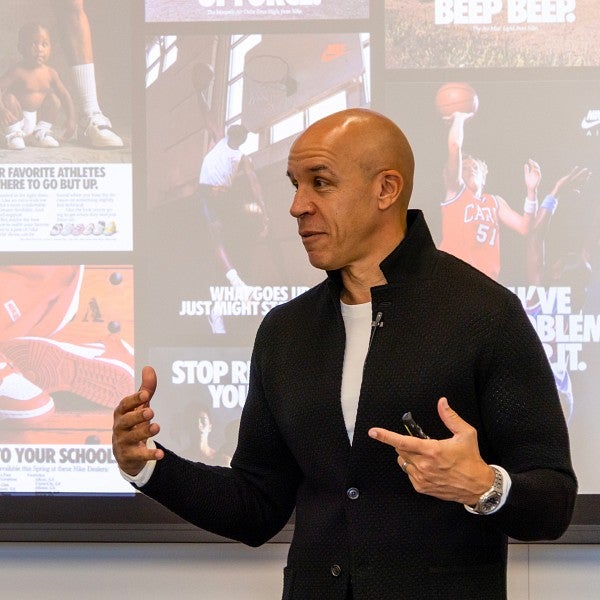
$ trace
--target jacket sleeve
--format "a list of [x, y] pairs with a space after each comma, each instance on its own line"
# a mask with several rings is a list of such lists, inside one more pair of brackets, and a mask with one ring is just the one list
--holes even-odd
[[506, 503], [497, 513], [489, 516], [510, 537], [525, 541], [559, 538], [570, 523], [577, 492], [577, 481], [572, 467], [567, 427], [558, 396], [553, 374], [541, 342], [516, 296], [510, 297], [503, 315], [499, 316], [492, 328], [494, 339], [490, 341], [490, 350], [481, 380], [481, 409], [488, 456], [484, 456], [488, 462], [496, 462], [509, 472], [512, 484]]
[[287, 522], [293, 511], [300, 474], [298, 466], [280, 435], [276, 424], [268, 407], [253, 356], [248, 396], [242, 413], [238, 443], [230, 468], [210, 466], [186, 460], [167, 450], [164, 458], [157, 462], [152, 478], [140, 490], [192, 524], [212, 532], [256, 547], [272, 538]]

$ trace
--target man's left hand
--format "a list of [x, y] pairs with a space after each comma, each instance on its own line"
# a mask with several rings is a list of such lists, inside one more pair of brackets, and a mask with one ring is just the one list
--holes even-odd
[[453, 501], [472, 506], [476, 504], [480, 496], [492, 486], [494, 479], [494, 470], [481, 459], [478, 445], [476, 429], [463, 420], [455, 411], [451, 409], [446, 398], [442, 397], [438, 402], [438, 411], [440, 418], [453, 435], [449, 438], [441, 440], [423, 439], [401, 434], [380, 428], [372, 428], [368, 431], [370, 437], [393, 447], [398, 455], [397, 461], [406, 473], [416, 491], [444, 500]]

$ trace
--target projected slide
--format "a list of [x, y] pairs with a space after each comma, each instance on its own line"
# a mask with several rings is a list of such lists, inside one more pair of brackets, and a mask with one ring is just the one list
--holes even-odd
[[[27, 1], [8, 0], [0, 5], [0, 121], [4, 130], [4, 143], [0, 151], [0, 201], [2, 218], [0, 226], [0, 251], [132, 251], [132, 172], [130, 134], [131, 128], [131, 87], [124, 83], [131, 73], [129, 39], [130, 35], [130, 5], [122, 2], [89, 2], [78, 16], [68, 2], [51, 0]], [[108, 43], [109, 30], [101, 25], [109, 13], [119, 19], [126, 38], [113, 44]]]
[[248, 368], [257, 327], [270, 309], [302, 294], [326, 276], [310, 265], [289, 208], [295, 191], [286, 176], [288, 151], [296, 136], [320, 118], [348, 107], [368, 107], [389, 115], [406, 133], [416, 153], [416, 175], [412, 206], [423, 209], [437, 245], [475, 266], [519, 297], [546, 350], [572, 437], [573, 458], [582, 494], [600, 494], [600, 473], [597, 468], [600, 374], [600, 12], [597, 0], [3, 0], [0, 4], [0, 466], [0, 494], [33, 495], [89, 494], [134, 504], [142, 497], [120, 478], [110, 449], [112, 412], [121, 397], [137, 389], [144, 364], [156, 367], [160, 386], [152, 403], [161, 429], [158, 441], [189, 459], [228, 466], [248, 388]]
[[596, 0], [386, 0], [386, 68], [462, 68], [592, 66], [600, 66], [600, 49], [595, 41], [600, 23], [600, 13]]
[[[152, 269], [160, 275], [161, 285], [148, 300], [161, 317], [149, 324], [151, 362], [163, 373], [164, 394], [157, 400], [166, 440], [185, 456], [213, 464], [226, 464], [237, 435], [237, 425], [247, 391], [247, 371], [254, 335], [260, 321], [271, 308], [301, 294], [321, 279], [322, 274], [311, 268], [298, 241], [296, 224], [287, 211], [294, 192], [285, 175], [290, 142], [308, 123], [344, 107], [369, 105], [368, 35], [356, 33], [304, 34], [289, 36], [275, 34], [156, 36], [147, 37], [146, 116], [148, 180], [147, 200], [153, 239], [159, 239], [165, 230], [178, 233], [170, 238], [168, 254], [161, 245], [150, 249]], [[177, 60], [168, 66], [176, 49]]]
[[584, 476], [583, 488], [587, 494], [599, 488], [600, 480], [589, 449], [596, 443], [589, 424], [600, 418], [600, 408], [594, 400], [598, 382], [596, 371], [600, 338], [600, 271], [598, 267], [600, 224], [600, 180], [598, 173], [600, 150], [600, 123], [597, 118], [598, 81], [526, 81], [508, 78], [494, 81], [447, 81], [387, 84], [387, 102], [391, 116], [404, 126], [418, 156], [427, 154], [430, 160], [417, 162], [416, 190], [421, 190], [413, 202], [425, 210], [440, 248], [472, 264], [517, 293], [537, 331], [549, 358], [566, 418], [573, 433], [572, 447], [576, 471]]
[[134, 390], [133, 309], [133, 275], [131, 266], [67, 265], [15, 265], [0, 267], [2, 317], [0, 321], [0, 366], [2, 395], [0, 399], [0, 492], [117, 492], [125, 489], [114, 475], [115, 468], [110, 446], [113, 410], [121, 398]]

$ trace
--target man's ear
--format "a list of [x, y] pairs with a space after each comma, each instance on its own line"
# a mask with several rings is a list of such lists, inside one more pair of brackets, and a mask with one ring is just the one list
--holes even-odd
[[379, 188], [378, 205], [381, 210], [385, 210], [397, 202], [404, 186], [403, 176], [397, 171], [392, 169], [383, 171], [378, 176], [379, 178], [378, 182]]

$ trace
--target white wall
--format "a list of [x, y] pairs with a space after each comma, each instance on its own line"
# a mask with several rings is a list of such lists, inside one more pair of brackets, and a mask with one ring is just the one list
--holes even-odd
[[[0, 597], [24, 600], [97, 600], [133, 600], [139, 598], [175, 598], [179, 600], [278, 600], [281, 595], [281, 573], [287, 551], [287, 544], [269, 544], [257, 549], [251, 549], [239, 544], [124, 544], [102, 543], [0, 543]], [[600, 595], [600, 545], [511, 545], [509, 556], [509, 600], [596, 600]]]

